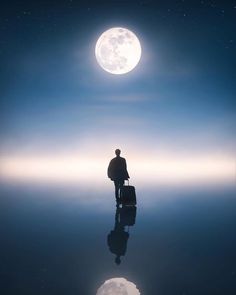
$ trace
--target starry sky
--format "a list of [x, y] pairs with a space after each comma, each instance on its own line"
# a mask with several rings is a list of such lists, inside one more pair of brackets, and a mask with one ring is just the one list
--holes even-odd
[[[197, 153], [208, 155], [216, 154], [221, 157], [235, 157], [235, 101], [236, 85], [235, 81], [236, 21], [236, 1], [100, 1], [50, 1], [26, 1], [2, 1], [0, 13], [0, 157], [16, 155], [30, 155], [63, 153], [78, 150], [103, 156], [109, 151], [119, 147], [130, 155], [136, 152], [143, 155], [160, 151], [167, 151], [177, 154], [186, 153], [191, 156]], [[142, 57], [137, 67], [126, 75], [112, 75], [104, 71], [97, 63], [94, 52], [96, 41], [103, 32], [112, 27], [126, 27], [135, 33], [139, 39], [142, 47]]]

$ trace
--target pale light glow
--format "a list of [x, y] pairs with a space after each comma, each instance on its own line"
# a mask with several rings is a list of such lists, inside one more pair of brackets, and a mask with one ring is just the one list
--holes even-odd
[[112, 74], [124, 74], [129, 72], [136, 67], [141, 57], [141, 46], [139, 41], [136, 35], [128, 29], [119, 27], [115, 27], [108, 30], [103, 33], [99, 38], [96, 43], [95, 52], [96, 58], [100, 66], [106, 71]]
[[[186, 184], [209, 183], [217, 184], [224, 183], [234, 183], [236, 171], [234, 159], [210, 155], [181, 156], [163, 153], [159, 153], [158, 156], [142, 156], [141, 154], [133, 155], [127, 159], [128, 169], [133, 182], [144, 185], [147, 184]], [[12, 156], [0, 158], [0, 178], [5, 179], [19, 181], [35, 181], [67, 183], [79, 183], [83, 184], [91, 182], [103, 185], [107, 185], [107, 178], [106, 171], [110, 159], [102, 155], [95, 157], [87, 154], [80, 157], [78, 154], [70, 155], [57, 155], [28, 156]]]
[[124, 278], [111, 278], [113, 279], [106, 280], [102, 286], [98, 289], [96, 295], [139, 295], [141, 294], [138, 289], [137, 289], [135, 284], [129, 281]]

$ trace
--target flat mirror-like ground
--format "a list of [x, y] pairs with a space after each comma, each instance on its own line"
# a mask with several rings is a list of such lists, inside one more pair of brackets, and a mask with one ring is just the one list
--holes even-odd
[[[235, 211], [236, 207], [235, 188], [157, 188], [149, 189], [136, 187], [138, 203], [136, 210], [126, 211], [116, 210], [112, 185], [105, 190], [93, 188], [63, 187], [18, 185], [2, 185], [0, 193], [1, 210], [0, 219], [1, 243], [1, 261], [0, 265], [1, 295], [15, 294], [34, 295], [42, 294], [95, 295], [99, 287], [109, 278], [122, 277], [134, 283], [142, 295], [200, 295], [232, 295], [236, 294], [236, 237], [235, 233], [236, 219]], [[114, 263], [118, 254], [122, 263]]]

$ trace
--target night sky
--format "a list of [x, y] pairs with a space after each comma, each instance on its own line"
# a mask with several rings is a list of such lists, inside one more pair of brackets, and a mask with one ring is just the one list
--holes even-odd
[[[142, 156], [151, 151], [169, 151], [176, 154], [180, 153], [212, 155], [216, 154], [223, 158], [235, 156], [235, 101], [236, 85], [235, 81], [236, 21], [236, 1], [74, 1], [52, 1], [2, 1], [0, 12], [0, 149], [2, 157], [17, 155], [55, 154], [55, 152], [70, 152], [78, 150], [103, 156], [117, 147], [129, 152], [142, 151]], [[142, 47], [142, 57], [137, 67], [132, 71], [124, 75], [113, 75], [106, 72], [98, 65], [94, 52], [96, 41], [103, 32], [112, 27], [126, 27], [135, 33], [139, 39]]]
[[[236, 238], [235, 234], [236, 122], [236, 1], [190, 0], [122, 1], [30, 0], [15, 1], [7, 0], [0, 3], [0, 224], [1, 248], [0, 269], [1, 295], [20, 294], [49, 295], [71, 294], [86, 295], [94, 294], [107, 279], [123, 277], [136, 285], [142, 295], [196, 295], [236, 295]], [[101, 34], [112, 27], [124, 27], [135, 33], [141, 43], [142, 54], [139, 64], [130, 72], [123, 75], [112, 75], [101, 68], [95, 57], [95, 45]], [[137, 208], [125, 206], [115, 209], [114, 183], [107, 177], [107, 168], [116, 148], [121, 148], [121, 156], [126, 159], [131, 185], [136, 188]], [[115, 264], [115, 257], [122, 256], [120, 265]], [[113, 242], [107, 240], [113, 232]]]

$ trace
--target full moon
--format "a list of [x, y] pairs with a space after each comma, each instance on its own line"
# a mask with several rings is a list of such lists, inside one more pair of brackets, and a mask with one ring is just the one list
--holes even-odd
[[95, 49], [95, 55], [98, 62], [101, 67], [106, 71], [112, 74], [124, 74], [129, 72], [135, 68], [139, 61], [141, 57], [141, 46], [139, 41], [136, 35], [128, 29], [119, 27], [115, 27], [110, 29], [106, 31], [101, 35], [97, 41]]
[[137, 295], [141, 295], [139, 291], [136, 287], [136, 285], [129, 281], [124, 278], [113, 278], [104, 282], [104, 283], [97, 291], [96, 295]]

